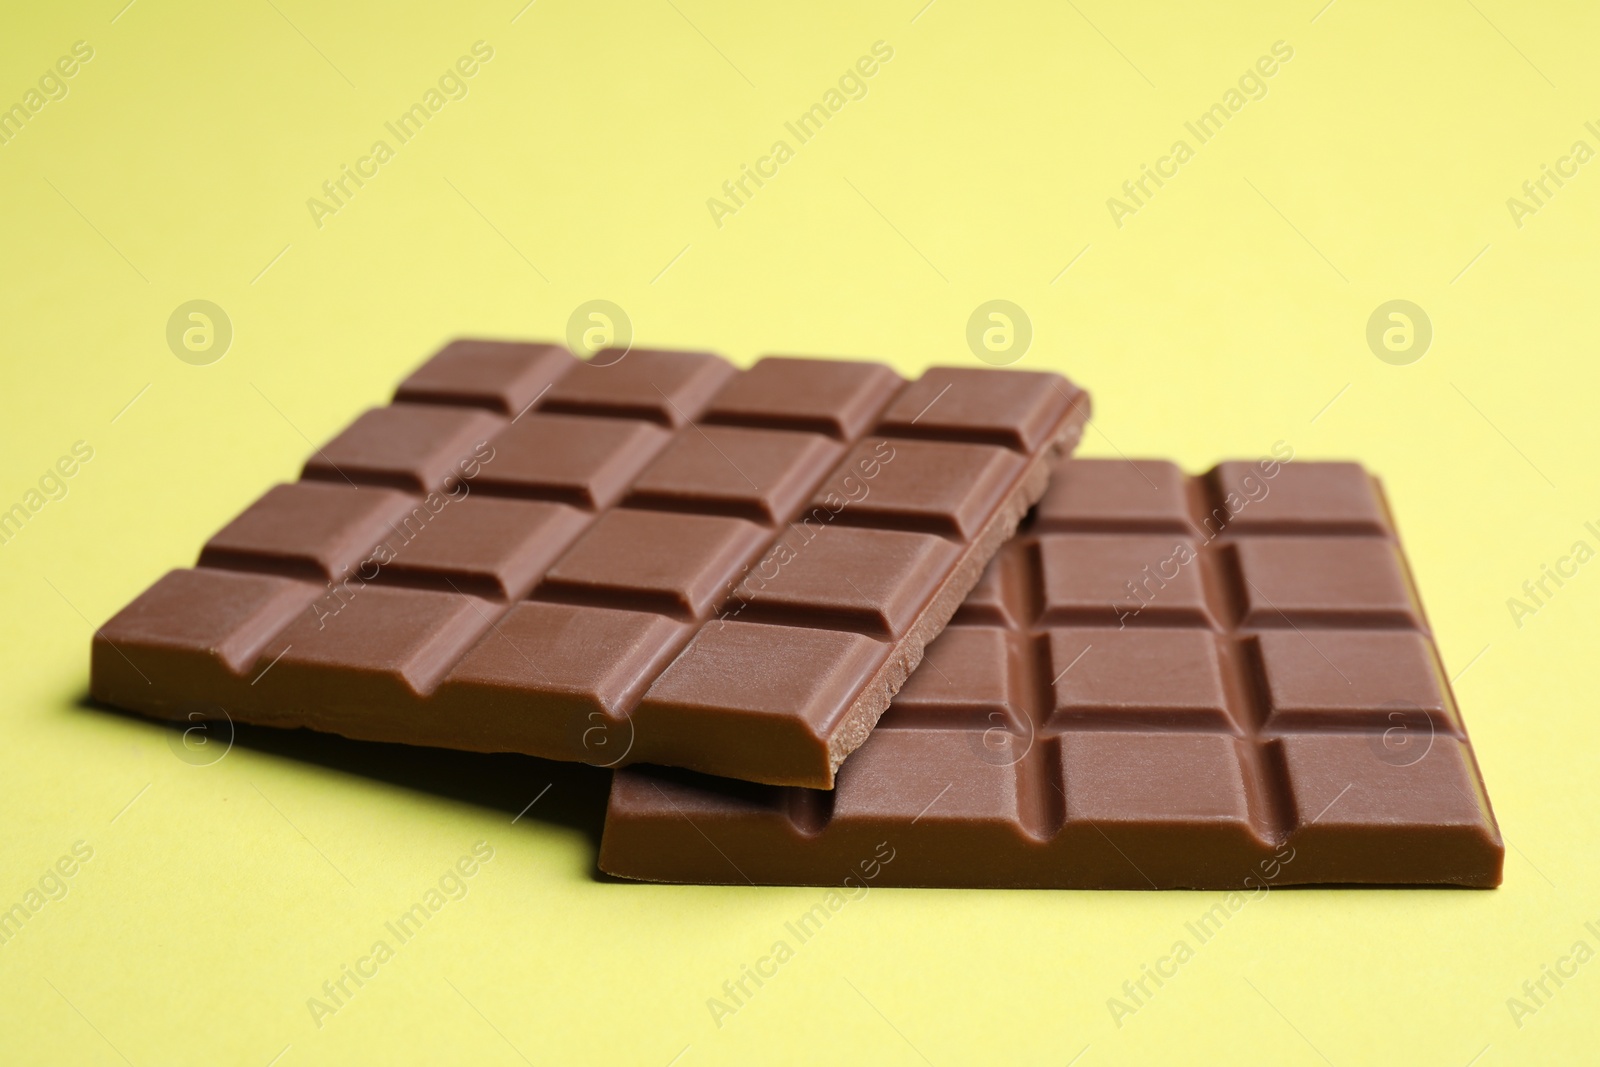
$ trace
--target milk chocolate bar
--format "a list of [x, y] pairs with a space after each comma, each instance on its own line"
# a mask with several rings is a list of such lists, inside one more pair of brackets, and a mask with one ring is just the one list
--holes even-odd
[[891, 698], [1045, 486], [1052, 462], [1075, 445], [1089, 410], [1086, 395], [1057, 374], [937, 367], [910, 383], [879, 363], [767, 357], [743, 372], [708, 352], [605, 351], [586, 364], [558, 346], [458, 340], [404, 380], [390, 405], [368, 411], [308, 459], [299, 482], [275, 487], [207, 542], [195, 568], [170, 572], [104, 626], [93, 639], [91, 694], [106, 703], [163, 718], [220, 717], [273, 726], [309, 727], [359, 738], [619, 765], [643, 760], [769, 783], [830, 787], [838, 764], [865, 739]]
[[866, 861], [879, 868], [874, 884], [947, 887], [1198, 888], [1262, 891], [1273, 885], [1320, 883], [1496, 886], [1505, 852], [1476, 762], [1378, 483], [1355, 464], [1284, 462], [1224, 463], [1193, 479], [1168, 462], [1075, 460], [1064, 463], [1024, 531], [1003, 549], [861, 749], [844, 762], [834, 792], [753, 785], [640, 766], [616, 772], [599, 865], [614, 876], [668, 882], [838, 885]]

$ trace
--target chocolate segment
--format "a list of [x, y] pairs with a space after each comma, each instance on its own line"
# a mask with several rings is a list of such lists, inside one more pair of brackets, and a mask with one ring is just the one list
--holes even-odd
[[601, 353], [585, 364], [554, 345], [457, 340], [404, 380], [392, 404], [366, 412], [308, 460], [300, 483], [275, 487], [208, 542], [195, 569], [170, 573], [96, 633], [90, 685], [95, 699], [158, 717], [226, 714], [239, 721], [330, 730], [353, 737], [613, 764], [648, 761], [772, 783], [829, 788], [837, 765], [866, 738], [893, 695], [1045, 485], [1050, 464], [1075, 445], [1088, 412], [1087, 396], [1056, 374], [937, 368], [910, 384], [881, 364], [771, 357], [742, 372], [711, 353], [643, 350]]
[[[1357, 465], [1340, 463], [1223, 464], [1202, 478], [1186, 478], [1169, 462], [1075, 460], [1064, 463], [1023, 532], [1002, 550], [864, 745], [843, 764], [834, 792], [760, 786], [651, 767], [619, 769], [614, 778], [599, 865], [614, 876], [669, 882], [837, 885], [867, 860], [880, 864], [876, 883], [902, 886], [1245, 889], [1314, 883], [1498, 885], [1504, 848], [1453, 697], [1376, 481]], [[799, 671], [784, 683], [797, 695], [805, 691]]]

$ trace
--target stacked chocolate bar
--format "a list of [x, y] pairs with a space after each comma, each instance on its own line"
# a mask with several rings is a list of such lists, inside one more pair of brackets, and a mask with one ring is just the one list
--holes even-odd
[[579, 361], [557, 345], [456, 341], [403, 381], [391, 405], [368, 411], [310, 458], [298, 482], [272, 488], [203, 546], [196, 567], [165, 575], [95, 634], [91, 688], [96, 700], [164, 719], [216, 718], [473, 751], [505, 751], [616, 767], [599, 866], [620, 877], [672, 882], [838, 884], [864, 861], [880, 866], [878, 885], [1152, 888], [1314, 883], [1498, 885], [1504, 846], [1378, 484], [1355, 464], [1295, 462], [1288, 450], [1191, 478], [1163, 461], [1067, 460], [1089, 416], [1088, 396], [1059, 375], [987, 368], [934, 368], [912, 383], [879, 364], [770, 356], [741, 371], [711, 353], [631, 350]]

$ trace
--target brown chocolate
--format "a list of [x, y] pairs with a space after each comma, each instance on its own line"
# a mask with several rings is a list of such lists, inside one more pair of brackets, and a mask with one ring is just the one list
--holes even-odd
[[1498, 885], [1504, 849], [1472, 751], [1377, 483], [1357, 465], [1344, 463], [1225, 463], [1201, 478], [1186, 478], [1170, 462], [1075, 460], [1063, 464], [1024, 532], [1004, 548], [862, 747], [843, 764], [834, 792], [754, 785], [647, 767], [620, 769], [614, 779], [599, 865], [611, 874], [638, 879], [692, 883], [837, 884], [870, 863], [878, 886], [1249, 889], [1307, 883]]
[[882, 364], [770, 357], [741, 372], [711, 353], [636, 350], [579, 362], [558, 346], [460, 340], [403, 381], [392, 404], [365, 413], [308, 460], [300, 482], [274, 488], [206, 543], [196, 568], [169, 573], [109, 622], [93, 640], [91, 694], [103, 702], [160, 717], [225, 714], [240, 722], [318, 728], [357, 738], [535, 755], [610, 765], [646, 760], [765, 782], [830, 787], [838, 763], [857, 746], [1028, 507], [1043, 493], [1051, 462], [1076, 443], [1088, 411], [1087, 396], [1056, 374], [937, 367], [910, 384]]

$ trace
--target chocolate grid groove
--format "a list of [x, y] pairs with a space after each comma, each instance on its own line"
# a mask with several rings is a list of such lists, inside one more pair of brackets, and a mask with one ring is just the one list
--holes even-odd
[[[1017, 742], [1029, 746], [1018, 764], [1018, 808], [1024, 827], [1038, 840], [1049, 840], [1062, 830], [1067, 818], [1058, 749], [1062, 732], [1149, 729], [1130, 723], [1085, 722], [1050, 724], [1055, 680], [1047, 645], [1051, 629], [1042, 623], [1045, 582], [1037, 532], [1031, 532], [1009, 545], [991, 566], [1009, 571], [1000, 583], [1009, 619], [1025, 620], [1019, 628], [1008, 628], [1008, 639], [1020, 649], [1020, 678], [1013, 677], [1009, 685], [1027, 725]], [[1234, 632], [1243, 622], [1234, 583], [1243, 579], [1228, 545], [1200, 546], [1192, 565], [1199, 571], [1206, 598], [1218, 628], [1199, 623], [1171, 623], [1169, 628], [1213, 631], [1219, 644], [1217, 660], [1223, 675], [1223, 692], [1229, 696], [1227, 711], [1238, 731], [1220, 731], [1205, 723], [1161, 727], [1162, 732], [1222, 733], [1239, 739], [1248, 795], [1260, 802], [1252, 805], [1251, 816], [1263, 838], [1276, 845], [1285, 841], [1295, 820], [1280, 765], [1262, 732], [1269, 712], [1264, 679], [1255, 677], [1253, 637]], [[1111, 522], [1093, 526], [1094, 534], [1148, 534], [1153, 524]], [[1063, 625], [1086, 629], [1098, 628], [1087, 620], [1068, 616]], [[1202, 492], [1213, 488], [1213, 477], [1195, 480]], [[1182, 529], [1165, 523], [1155, 533]], [[895, 722], [884, 722], [880, 729], [898, 729]], [[976, 625], [958, 620], [951, 627]]]
[[[1014, 647], [1016, 653], [1007, 668], [1020, 667], [1020, 676], [1008, 679], [1008, 689], [1019, 702], [1027, 727], [1023, 738], [1018, 741], [1029, 746], [1017, 764], [1018, 812], [1022, 826], [1037, 840], [1044, 841], [1056, 837], [1066, 822], [1065, 798], [1056, 768], [1059, 764], [1058, 741], [1039, 730], [1050, 708], [1051, 677], [1048, 654], [1041, 640], [1008, 634], [1008, 643]], [[1033, 571], [1038, 566], [1034, 553], [1023, 553], [1018, 556], [1019, 564]], [[1009, 592], [1041, 588], [1037, 581], [1030, 580], [1024, 587], [1010, 583]], [[1018, 604], [1018, 608], [1026, 611], [1026, 605]]]
[[[170, 597], [206, 596], [213, 615], [244, 599], [250, 617], [217, 622], [226, 634], [189, 634], [152, 588], [151, 622], [138, 620], [142, 598], [106, 627], [103, 639], [156, 657], [200, 658], [201, 682], [180, 678], [150, 694], [124, 686], [97, 643], [92, 689], [101, 700], [164, 716], [219, 705], [240, 721], [317, 726], [356, 736], [610, 763], [615, 751], [587, 752], [592, 707], [612, 738], [625, 737], [632, 759], [653, 758], [736, 775], [828, 785], [839, 760], [862, 740], [889, 697], [1043, 484], [1045, 463], [1077, 442], [1088, 404], [1053, 375], [938, 369], [910, 383], [880, 365], [770, 359], [743, 373], [708, 354], [633, 351], [623, 370], [582, 364], [556, 348], [465, 343], [474, 366], [446, 361], [454, 345], [403, 383], [390, 407], [369, 412], [309, 460], [298, 485], [338, 485], [344, 493], [387, 491], [393, 497], [341, 497], [334, 522], [319, 512], [297, 527], [290, 512], [310, 504], [260, 502], [216, 538]], [[784, 626], [814, 645], [805, 655], [863, 657], [863, 646], [815, 646], [818, 633], [865, 637], [881, 650], [842, 718], [814, 726], [795, 711], [769, 716], [779, 733], [757, 747], [792, 749], [749, 771], [730, 746], [665, 750], [647, 743], [662, 732], [633, 725], [651, 687], [697, 651], [715, 619], [737, 600], [745, 606], [728, 620]], [[538, 694], [561, 688], [518, 641], [561, 641], [545, 618], [582, 622], [644, 676], [629, 684], [606, 675], [605, 653], [579, 688], [553, 698], [552, 712], [572, 718], [565, 741], [551, 736], [549, 724], [512, 723], [510, 707], [482, 722], [461, 687], [497, 661], [488, 646], [505, 643], [540, 676], [509, 689]], [[805, 521], [838, 543], [835, 555], [888, 543], [855, 536], [937, 529], [940, 548], [899, 577], [863, 587], [841, 570], [831, 591], [781, 568], [770, 587], [753, 592], [740, 584]], [[903, 451], [937, 441], [967, 448], [981, 437], [994, 451], [961, 453], [1007, 479], [987, 497], [956, 494], [896, 505], [892, 460], [875, 463], [865, 498], [838, 484], [851, 471], [860, 483], [875, 440]], [[284, 675], [328, 670], [326, 641], [346, 646], [374, 628], [399, 628], [397, 659], [366, 681], [346, 673], [327, 696], [285, 689]], [[542, 505], [539, 550], [529, 530], [482, 530], [489, 501]], [[560, 468], [541, 460], [543, 441], [575, 435], [583, 440]], [[793, 739], [796, 729], [829, 731], [818, 756]], [[270, 588], [204, 576], [267, 575], [293, 583]], [[306, 628], [305, 615], [279, 603], [295, 599], [333, 635]], [[527, 615], [530, 606], [567, 609], [577, 615]], [[625, 545], [607, 569], [602, 544]], [[324, 711], [304, 714], [289, 705], [308, 699]], [[821, 381], [774, 389], [788, 375]], [[817, 406], [814, 396], [832, 389], [839, 403]], [[235, 529], [261, 507], [253, 529]], [[528, 424], [550, 414], [571, 422]], [[820, 502], [836, 489], [841, 509]], [[823, 551], [806, 540], [798, 556]], [[915, 402], [916, 420], [896, 409]], [[418, 598], [453, 593], [450, 603]]]
[[[738, 573], [742, 577], [783, 538], [782, 528], [809, 512], [810, 503], [791, 508], [776, 524], [754, 506], [733, 502], [687, 500], [629, 490], [611, 504], [596, 508], [578, 491], [552, 486], [518, 486], [465, 479], [471, 496], [565, 504], [599, 518], [607, 512], [619, 510], [740, 519], [774, 530], [774, 536], [744, 558]], [[552, 602], [653, 612], [686, 621], [702, 618], [674, 605], [662, 606], [660, 596], [544, 589], [541, 584], [528, 594], [529, 598]], [[931, 534], [953, 544], [965, 543], [958, 530], [940, 516], [871, 516], [847, 506], [830, 518], [828, 526]], [[266, 558], [242, 553], [219, 553], [198, 566], [248, 571], [319, 582], [327, 577], [308, 561]], [[425, 500], [404, 478], [359, 471], [342, 476], [332, 471], [312, 470], [302, 478], [360, 488], [388, 489], [403, 493], [417, 507]], [[762, 609], [761, 622], [869, 633], [886, 638], [893, 636], [820, 614], [799, 617]], [[868, 439], [932, 441], [961, 444], [976, 443], [1007, 447], [1004, 441], [961, 436], [909, 435], [892, 430], [860, 438], [823, 435], [847, 446]], [[453, 588], [447, 579], [383, 570], [381, 580], [425, 591]], [[559, 414], [605, 418], [631, 418], [607, 411], [586, 409], [570, 404], [552, 411]], [[753, 419], [727, 419], [705, 424], [738, 428], [765, 429]], [[676, 439], [699, 428], [690, 422], [657, 450], [651, 460], [661, 457]], [[837, 471], [826, 467], [818, 469], [808, 488], [813, 491]], [[451, 580], [464, 589], [482, 584], [470, 575], [455, 575]], [[441, 407], [469, 407], [466, 403], [435, 400], [428, 402]], [[707, 615], [714, 615], [732, 598], [726, 594]], [[820, 430], [795, 428], [791, 431], [822, 434]], [[388, 528], [400, 537], [403, 533], [391, 522]], [[486, 598], [504, 600], [499, 594], [485, 593]], [[729, 467], [744, 477], [730, 458]], [[898, 393], [879, 407], [887, 408]], [[758, 492], [766, 489], [750, 481]]]
[[[609, 511], [654, 512], [715, 518], [732, 517], [771, 529], [775, 524], [754, 509], [716, 502], [679, 500], [673, 504], [654, 499], [641, 504], [625, 490], [612, 504], [596, 507], [579, 492], [551, 486], [520, 486], [464, 479], [471, 495], [565, 504], [591, 515], [590, 527]], [[670, 595], [634, 591], [586, 590], [565, 587], [547, 588], [543, 579], [523, 598], [508, 599], [492, 594], [488, 597], [504, 604], [495, 621], [509, 613], [517, 599], [648, 612], [687, 622], [711, 615], [729, 599], [725, 594], [710, 612], [697, 614], [671, 601]], [[222, 562], [208, 561], [198, 565], [243, 570], [320, 581], [325, 577], [306, 562], [288, 559], [276, 560], [241, 554]], [[451, 589], [462, 594], [482, 583], [473, 576], [461, 574], [435, 577], [383, 569], [378, 580], [423, 590]], [[589, 407], [569, 402], [531, 410], [580, 417], [643, 421], [671, 428], [665, 416], [649, 420], [632, 408]], [[341, 479], [357, 487], [392, 489], [402, 492], [418, 507], [425, 498], [409, 487], [404, 477], [358, 472]], [[781, 536], [780, 529], [795, 516], [795, 508], [777, 523], [774, 535], [742, 558], [741, 575], [766, 555]], [[655, 450], [645, 465], [646, 469], [679, 439], [697, 433], [698, 427], [684, 415], [685, 424]], [[828, 617], [819, 615], [812, 623], [775, 614], [760, 621], [854, 631], [849, 625], [830, 626]], [[834, 472], [830, 467], [819, 467], [808, 485], [807, 495]], [[341, 481], [338, 474], [313, 469], [302, 476], [329, 482]], [[457, 408], [482, 406], [434, 399], [436, 406]], [[752, 419], [725, 425], [761, 429]], [[730, 458], [728, 465], [746, 481], [750, 481]], [[899, 395], [898, 391], [878, 407], [880, 412]], [[848, 446], [854, 439], [834, 437]], [[427, 534], [425, 526], [414, 537]], [[389, 529], [400, 535], [391, 521]], [[749, 482], [760, 493], [764, 488]]]
[[[837, 864], [887, 838], [906, 859], [888, 877], [896, 885], [1237, 888], [1248, 874], [1278, 883], [1498, 884], [1504, 849], [1383, 495], [1369, 475], [1350, 464], [1271, 464], [1269, 492], [1235, 512], [1209, 540], [1194, 533], [1252, 468], [1226, 464], [1203, 476], [1182, 478], [1171, 465], [1076, 459], [1061, 466], [1055, 484], [1023, 532], [1004, 548], [941, 638], [864, 747], [843, 767], [828, 821], [793, 836], [766, 815], [790, 810], [782, 794], [733, 796], [714, 779], [642, 768], [617, 772], [600, 863], [609, 873], [651, 881], [720, 882], [724, 876], [640, 789], [665, 789], [751, 878], [763, 884], [830, 884]], [[1123, 629], [1095, 598], [1121, 580], [1119, 568], [1165, 538], [1192, 541], [1196, 554]], [[1415, 757], [1387, 746], [1385, 708], [1413, 699], [1426, 716]], [[983, 743], [996, 703], [1004, 708], [1012, 747], [1026, 746], [1011, 766]], [[1010, 649], [998, 673], [996, 639]]]
[[[1198, 570], [1206, 602], [1218, 626], [1189, 621], [1135, 623], [1149, 629], [1207, 630], [1216, 634], [1228, 714], [1239, 732], [1219, 731], [1206, 723], [1162, 727], [1158, 732], [1225, 734], [1238, 737], [1253, 821], [1264, 839], [1277, 846], [1287, 840], [1296, 820], [1277, 737], [1285, 734], [1326, 732], [1327, 726], [1269, 729], [1270, 702], [1256, 634], [1267, 629], [1301, 630], [1396, 629], [1429, 633], [1408, 567], [1404, 576], [1416, 606], [1416, 624], [1387, 617], [1294, 617], [1274, 607], [1268, 621], [1245, 622], [1249, 587], [1236, 551], [1239, 537], [1347, 537], [1393, 542], [1393, 535], [1346, 522], [1267, 524], [1246, 535], [1235, 534], [1226, 522], [1207, 540], [1194, 535], [1227, 509], [1218, 470], [1189, 480], [1191, 513], [1188, 530], [1171, 523], [1105, 520], [1085, 525], [1083, 532], [1109, 536], [1171, 533], [1194, 540], [1197, 555], [1190, 565]], [[1085, 629], [1101, 628], [1087, 618], [1068, 616], [1051, 626], [1044, 624], [1042, 600], [1045, 586], [1039, 539], [1053, 531], [1035, 527], [1007, 547], [992, 566], [1023, 571], [1023, 582], [1001, 582], [1011, 618], [1028, 621], [1012, 634], [1023, 637], [1025, 683], [1012, 689], [1022, 695], [1020, 710], [1028, 718], [1030, 749], [1019, 765], [1019, 811], [1048, 812], [1052, 795], [1058, 799], [1059, 818], [1037, 821], [1030, 829], [1036, 837], [1051, 838], [1064, 827], [1066, 815], [1058, 762], [1050, 759], [1060, 733], [1145, 729], [1132, 724], [1085, 721], [1050, 724], [1053, 688], [1047, 644], [1051, 630], [1063, 626]], [[880, 729], [898, 729], [896, 722], [885, 721]], [[1371, 732], [1354, 723], [1347, 732]], [[1301, 633], [1307, 644], [1316, 648], [1311, 636]], [[956, 620], [951, 626], [973, 625]]]

